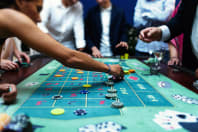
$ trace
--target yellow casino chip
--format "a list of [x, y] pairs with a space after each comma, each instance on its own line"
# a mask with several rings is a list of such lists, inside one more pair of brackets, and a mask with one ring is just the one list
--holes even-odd
[[76, 73], [80, 74], [83, 74], [85, 72], [80, 71]]
[[92, 85], [88, 84], [84, 84], [83, 87], [86, 88], [92, 87]]
[[57, 74], [55, 75], [53, 76], [55, 77], [63, 77], [63, 75]]
[[61, 69], [58, 71], [62, 72], [67, 71], [65, 69]]
[[65, 110], [64, 112], [64, 109], [58, 108], [51, 110], [51, 114], [54, 115], [60, 115], [64, 114]]
[[73, 77], [70, 79], [74, 80], [78, 80], [80, 78], [76, 77]]

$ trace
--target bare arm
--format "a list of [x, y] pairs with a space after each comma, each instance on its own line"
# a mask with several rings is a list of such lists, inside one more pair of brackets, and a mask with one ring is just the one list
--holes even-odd
[[[7, 9], [0, 11], [0, 29], [3, 29], [3, 35], [0, 31], [0, 35], [8, 37], [11, 36], [16, 36], [21, 39], [24, 43], [28, 44], [32, 48], [44, 53], [56, 59], [66, 66], [75, 68], [79, 68], [85, 70], [95, 71], [106, 72], [108, 71], [108, 66], [104, 64], [94, 60], [83, 53], [69, 49], [60, 44], [56, 41], [44, 33], [40, 31], [37, 27], [29, 18], [22, 14], [12, 10]], [[118, 65], [112, 65], [111, 68], [111, 72], [110, 74], [116, 75], [120, 75], [121, 71], [122, 71], [120, 66]]]

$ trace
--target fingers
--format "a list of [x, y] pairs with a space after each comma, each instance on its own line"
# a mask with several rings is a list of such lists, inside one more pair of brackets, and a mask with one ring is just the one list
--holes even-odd
[[8, 92], [2, 94], [2, 96], [4, 100], [5, 103], [11, 103], [15, 101], [16, 99], [17, 94], [17, 90], [15, 85], [9, 84], [8, 88], [12, 89]]
[[17, 70], [15, 69], [19, 68], [18, 64], [8, 60], [5, 60], [1, 62], [1, 68], [5, 70]]
[[180, 63], [179, 59], [177, 58], [170, 58], [172, 59], [168, 61], [168, 65], [179, 65]]
[[121, 42], [115, 46], [117, 47], [115, 48], [121, 47], [125, 47], [128, 51], [128, 44], [125, 42]]
[[22, 53], [21, 56], [23, 56], [28, 64], [29, 62], [30, 64], [30, 58], [26, 53]]
[[97, 58], [102, 58], [102, 56], [100, 52], [101, 51], [97, 51], [97, 50], [93, 52], [92, 55]]
[[148, 43], [152, 41], [157, 41], [161, 39], [162, 32], [160, 28], [156, 27], [150, 27], [145, 29], [144, 29], [140, 32], [139, 36], [140, 40], [145, 41], [143, 42], [148, 42]]

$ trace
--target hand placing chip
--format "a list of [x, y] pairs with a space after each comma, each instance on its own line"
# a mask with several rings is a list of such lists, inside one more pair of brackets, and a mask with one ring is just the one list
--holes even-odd
[[116, 81], [120, 81], [124, 79], [124, 72], [121, 66], [119, 65], [110, 65], [111, 69], [110, 74], [113, 75], [113, 80]]

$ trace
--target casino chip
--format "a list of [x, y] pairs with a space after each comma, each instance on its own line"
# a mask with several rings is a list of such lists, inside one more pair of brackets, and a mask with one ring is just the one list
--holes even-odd
[[80, 94], [88, 94], [89, 93], [88, 90], [82, 90], [81, 89]]
[[75, 114], [77, 116], [82, 116], [87, 114], [86, 110], [84, 109], [78, 109], [74, 111], [73, 114]]
[[76, 77], [73, 77], [70, 79], [74, 80], [78, 80], [80, 78]]
[[62, 72], [67, 71], [65, 69], [61, 69], [58, 71]]
[[53, 76], [55, 77], [63, 77], [63, 75], [57, 74], [55, 75]]
[[108, 93], [110, 94], [106, 94], [105, 97], [108, 99], [114, 99], [118, 96], [117, 95], [116, 93]]
[[64, 112], [64, 109], [58, 108], [51, 110], [51, 114], [54, 115], [60, 115], [64, 114], [65, 110]]
[[115, 83], [111, 80], [109, 80], [104, 83], [108, 86], [113, 86], [114, 84]]
[[135, 71], [136, 70], [132, 69], [127, 70], [131, 73], [135, 73]]
[[85, 72], [80, 71], [76, 72], [79, 74], [83, 74]]
[[52, 96], [53, 101], [54, 100], [58, 100], [63, 98], [63, 96], [61, 95], [54, 95], [56, 96]]
[[108, 89], [107, 92], [110, 93], [117, 93], [117, 91], [112, 85], [111, 89]]
[[88, 84], [84, 84], [83, 87], [85, 88], [89, 88], [93, 86], [89, 84]]
[[125, 69], [124, 74], [130, 74], [130, 73], [127, 69], [126, 71]]
[[122, 102], [121, 103], [117, 97], [116, 100], [117, 101], [112, 102], [112, 107], [116, 108], [120, 108], [124, 107], [124, 104]]

